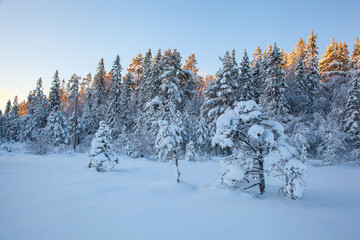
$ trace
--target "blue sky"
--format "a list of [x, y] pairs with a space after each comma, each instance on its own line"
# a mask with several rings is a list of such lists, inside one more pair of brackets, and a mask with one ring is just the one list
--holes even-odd
[[318, 34], [319, 53], [322, 54], [332, 38], [347, 43], [351, 52], [356, 38], [360, 36], [360, 0], [296, 1], [271, 1], [261, 0], [243, 1], [239, 0], [205, 1], [188, 0], [176, 1], [171, 0], [167, 1], [93, 1], [71, 0], [0, 0], [0, 108], [4, 109], [5, 102], [18, 94], [20, 100], [25, 99], [29, 91], [34, 89], [37, 79], [42, 76], [46, 95], [49, 90], [54, 72], [58, 69], [61, 78], [68, 80], [74, 72], [83, 77], [90, 72], [94, 74], [100, 58], [104, 58], [106, 70], [110, 69], [116, 54], [120, 54], [122, 66], [126, 69], [132, 58], [150, 48], [154, 53], [159, 49], [177, 48], [184, 60], [192, 53], [196, 55], [201, 73], [214, 74], [220, 66], [218, 56], [223, 56], [226, 50], [236, 49], [239, 62], [244, 48], [252, 55], [257, 45], [264, 49], [271, 43], [277, 42], [278, 46], [286, 51], [290, 51], [302, 35], [306, 39], [312, 29]]

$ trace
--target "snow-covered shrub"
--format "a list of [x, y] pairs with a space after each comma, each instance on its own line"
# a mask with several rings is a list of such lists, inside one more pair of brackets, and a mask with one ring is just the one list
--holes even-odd
[[32, 141], [28, 141], [26, 146], [29, 151], [34, 154], [41, 155], [42, 155], [46, 154], [50, 152], [52, 148], [50, 146], [49, 141], [50, 137], [47, 131], [42, 131], [40, 132], [33, 132], [32, 135]]
[[290, 161], [298, 161], [301, 166], [301, 161], [296, 159], [299, 155], [295, 148], [291, 146], [287, 143], [287, 137], [284, 133], [284, 129], [282, 125], [275, 121], [268, 120], [258, 105], [253, 100], [248, 101], [242, 101], [237, 104], [233, 110], [229, 109], [218, 118], [216, 126], [216, 133], [212, 141], [213, 146], [218, 145], [225, 149], [232, 149], [232, 154], [221, 161], [221, 182], [225, 185], [231, 188], [238, 188], [244, 190], [251, 188], [255, 186], [259, 186], [260, 194], [264, 193], [265, 189], [265, 173], [273, 175], [279, 175], [288, 177], [286, 186], [291, 185], [297, 179], [302, 177], [302, 171], [296, 175], [287, 173], [285, 166]]
[[304, 180], [303, 179], [306, 170], [306, 166], [300, 161], [296, 159], [291, 159], [290, 161], [286, 163], [284, 167], [284, 171], [286, 179], [286, 183], [283, 187], [279, 189], [279, 191], [281, 195], [295, 200], [301, 198], [303, 194], [305, 191], [306, 185]]
[[102, 172], [106, 172], [111, 171], [114, 167], [117, 161], [116, 155], [112, 152], [111, 147], [111, 132], [108, 126], [104, 121], [99, 122], [99, 128], [92, 142], [90, 151], [90, 155], [91, 159], [89, 165], [90, 168], [94, 167], [97, 171]]
[[191, 139], [191, 141], [187, 143], [186, 147], [185, 158], [186, 161], [196, 161], [197, 155], [195, 149], [194, 143]]

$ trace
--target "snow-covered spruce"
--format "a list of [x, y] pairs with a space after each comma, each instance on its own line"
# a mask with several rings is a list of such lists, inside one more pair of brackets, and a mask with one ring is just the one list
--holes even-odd
[[182, 126], [182, 120], [181, 113], [175, 109], [174, 103], [170, 102], [168, 108], [169, 106], [168, 112], [164, 112], [164, 120], [159, 120], [159, 131], [156, 138], [155, 147], [157, 154], [158, 158], [162, 161], [167, 161], [175, 164], [176, 170], [176, 180], [179, 184], [180, 180], [180, 172], [178, 166], [178, 160], [181, 149], [183, 142], [183, 132], [184, 130]]
[[305, 171], [305, 166], [298, 158], [298, 154], [295, 148], [286, 143], [286, 137], [283, 126], [279, 123], [275, 121], [268, 120], [259, 106], [252, 100], [248, 101], [242, 101], [237, 104], [234, 109], [229, 109], [218, 118], [216, 125], [216, 133], [212, 141], [213, 146], [218, 145], [225, 149], [232, 150], [232, 154], [221, 161], [221, 183], [231, 188], [246, 190], [259, 185], [260, 194], [265, 193], [265, 173], [273, 175], [278, 175], [285, 176], [286, 183], [279, 191], [285, 196], [294, 199], [300, 198], [305, 189], [305, 184], [302, 178]]
[[191, 139], [186, 145], [185, 160], [188, 161], [196, 161], [197, 155], [196, 151], [195, 150], [194, 142]]
[[284, 196], [295, 200], [301, 198], [305, 190], [306, 185], [304, 179], [303, 181], [303, 176], [306, 170], [306, 166], [300, 161], [293, 159], [290, 160], [290, 161], [286, 163], [283, 170], [285, 174], [286, 180], [286, 185], [280, 188], [279, 190], [280, 194]]
[[91, 159], [89, 165], [90, 168], [96, 168], [97, 171], [102, 172], [107, 172], [112, 170], [117, 162], [118, 161], [116, 155], [112, 152], [111, 147], [111, 132], [108, 126], [104, 121], [99, 122], [99, 128], [91, 144], [90, 155]]

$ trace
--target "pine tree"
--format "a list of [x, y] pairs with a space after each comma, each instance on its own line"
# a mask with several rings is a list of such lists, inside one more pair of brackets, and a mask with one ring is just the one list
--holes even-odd
[[60, 108], [61, 97], [60, 92], [60, 80], [58, 71], [57, 69], [53, 77], [52, 88], [51, 86], [49, 97], [49, 112], [53, 111], [54, 110], [59, 110]]
[[295, 47], [295, 53], [296, 53], [295, 55], [296, 59], [300, 58], [300, 56], [303, 60], [304, 59], [306, 54], [306, 49], [307, 47], [305, 42], [303, 38], [301, 36], [297, 43]]
[[140, 84], [142, 81], [141, 77], [143, 72], [143, 60], [144, 60], [141, 53], [139, 53], [136, 57], [132, 59], [132, 62], [127, 69], [128, 72], [130, 72], [132, 81], [132, 87], [133, 89], [140, 85]]
[[252, 56], [253, 56], [253, 60], [251, 64], [251, 66], [253, 66], [257, 63], [260, 63], [262, 61], [263, 57], [262, 51], [260, 47], [261, 46], [257, 46], [256, 50], [255, 51]]
[[68, 107], [68, 89], [67, 89], [65, 80], [63, 79], [61, 83], [60, 92], [60, 100], [61, 98], [60, 105], [60, 109], [64, 112], [66, 112]]
[[121, 120], [121, 115], [122, 107], [121, 103], [122, 87], [122, 78], [121, 74], [122, 68], [120, 62], [120, 58], [118, 54], [113, 64], [112, 70], [111, 86], [109, 94], [109, 97], [111, 101], [109, 107], [107, 111], [106, 121], [108, 125], [112, 130], [113, 134], [117, 134], [115, 129], [119, 129]]
[[324, 83], [328, 83], [331, 80], [335, 79], [335, 80], [340, 78], [343, 79], [346, 75], [347, 66], [348, 58], [347, 54], [348, 52], [345, 43], [337, 43], [333, 38], [331, 43], [327, 48], [324, 55], [322, 55], [322, 59], [319, 63], [321, 79]]
[[263, 108], [268, 112], [271, 117], [278, 119], [284, 122], [288, 121], [289, 107], [284, 95], [287, 86], [285, 82], [285, 73], [282, 68], [282, 57], [280, 52], [275, 43], [271, 50], [268, 54], [267, 61], [268, 66], [265, 73], [266, 74], [264, 86], [265, 86], [263, 94], [260, 103]]
[[291, 161], [296, 161], [293, 166], [302, 164], [299, 160], [295, 160], [297, 156], [296, 150], [285, 142], [284, 128], [279, 122], [268, 120], [260, 107], [252, 100], [248, 101], [242, 101], [237, 104], [234, 109], [228, 110], [217, 119], [216, 134], [212, 140], [213, 146], [219, 145], [224, 149], [232, 149], [232, 154], [221, 161], [221, 182], [225, 185], [231, 188], [239, 188], [245, 190], [258, 186], [260, 194], [265, 193], [265, 171], [274, 174], [276, 173], [287, 177], [283, 192], [285, 196], [295, 199], [301, 196], [304, 190], [304, 183], [302, 179], [303, 172], [298, 171], [292, 175], [283, 167]]
[[195, 57], [195, 54], [191, 54], [188, 58], [188, 59], [185, 60], [185, 63], [182, 68], [188, 70], [192, 71], [194, 74], [195, 76], [199, 70], [200, 69], [196, 67], [197, 63], [197, 61]]
[[[360, 67], [360, 43], [359, 38], [356, 38], [356, 42], [355, 42], [353, 51], [351, 56], [350, 63], [350, 69], [354, 71], [355, 70], [359, 71]], [[357, 73], [360, 74], [360, 72]]]
[[184, 102], [184, 90], [181, 86], [181, 81], [178, 77], [178, 73], [181, 68], [180, 65], [181, 58], [178, 52], [175, 49], [172, 53], [170, 48], [164, 52], [161, 60], [163, 64], [163, 68], [164, 70], [161, 76], [161, 84], [160, 86], [161, 92], [160, 94], [164, 101], [162, 102], [166, 103], [171, 102], [175, 105], [178, 110]]
[[347, 44], [344, 42], [340, 42], [338, 46], [340, 48], [338, 49], [339, 53], [340, 63], [340, 67], [341, 71], [345, 73], [345, 77], [347, 74], [347, 72], [349, 68], [349, 53]]
[[[179, 67], [177, 70], [177, 76], [180, 80], [180, 85], [184, 92], [185, 101], [190, 101], [194, 99], [199, 88], [200, 84], [202, 80], [201, 76], [197, 76], [198, 68], [197, 69], [196, 66], [197, 62], [193, 53], [191, 56], [189, 56], [188, 60], [185, 60], [186, 64], [180, 69]], [[177, 52], [179, 58], [180, 58], [180, 54]]]
[[27, 108], [28, 102], [26, 100], [22, 100], [24, 101], [20, 102], [19, 106], [19, 110], [18, 112], [20, 117], [21, 117], [25, 116], [27, 112]]
[[95, 136], [91, 144], [90, 155], [91, 159], [89, 164], [89, 168], [95, 168], [99, 172], [108, 172], [112, 170], [117, 162], [117, 158], [115, 154], [111, 150], [112, 147], [111, 142], [111, 131], [104, 120], [99, 123], [99, 128], [95, 135]]
[[86, 98], [87, 93], [90, 91], [91, 87], [92, 77], [91, 73], [88, 73], [85, 78], [83, 78], [81, 83], [80, 86], [80, 93], [79, 91], [81, 98], [81, 103], [84, 103]]

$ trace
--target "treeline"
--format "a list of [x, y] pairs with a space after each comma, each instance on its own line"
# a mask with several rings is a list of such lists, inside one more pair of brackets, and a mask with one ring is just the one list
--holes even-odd
[[134, 58], [124, 76], [119, 55], [114, 61], [110, 71], [106, 72], [102, 58], [93, 78], [89, 73], [84, 79], [74, 74], [67, 82], [60, 80], [58, 70], [54, 75], [49, 95], [44, 95], [41, 78], [37, 81], [36, 88], [30, 92], [27, 100], [19, 104], [16, 96], [13, 102], [8, 101], [4, 113], [0, 115], [1, 142], [16, 141], [26, 142], [30, 150], [40, 154], [74, 148], [80, 151], [87, 151], [101, 121], [105, 121], [110, 128], [115, 150], [133, 157], [148, 157], [165, 161], [174, 155], [195, 161], [209, 154], [230, 155], [233, 149], [224, 149], [211, 142], [216, 133], [216, 123], [220, 115], [233, 108], [241, 101], [254, 100], [264, 111], [269, 119], [278, 121], [284, 125], [289, 143], [296, 147], [302, 158], [312, 158], [321, 159], [324, 164], [333, 164], [346, 160], [355, 160], [360, 158], [360, 144], [359, 137], [360, 115], [359, 111], [360, 43], [356, 38], [354, 50], [350, 56], [346, 43], [333, 40], [319, 62], [317, 36], [312, 32], [306, 41], [301, 37], [292, 52], [284, 53], [275, 43], [265, 50], [257, 48], [251, 58], [245, 50], [239, 64], [235, 57], [235, 50], [226, 53], [220, 59], [222, 66], [214, 76], [201, 77], [198, 73], [197, 62], [194, 54], [188, 57], [182, 66], [180, 53], [176, 50], [159, 51], [153, 56], [151, 50]]

